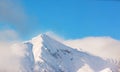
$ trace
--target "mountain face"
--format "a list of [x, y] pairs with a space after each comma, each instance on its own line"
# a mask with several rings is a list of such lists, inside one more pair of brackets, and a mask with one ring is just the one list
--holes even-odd
[[22, 43], [26, 46], [24, 56], [22, 56], [21, 63], [21, 71], [19, 72], [120, 72], [119, 69], [119, 63], [116, 62], [110, 59], [104, 59], [94, 55], [87, 53], [88, 52], [79, 51], [73, 48], [67, 46], [52, 38], [45, 34], [44, 34], [36, 37], [29, 41]]

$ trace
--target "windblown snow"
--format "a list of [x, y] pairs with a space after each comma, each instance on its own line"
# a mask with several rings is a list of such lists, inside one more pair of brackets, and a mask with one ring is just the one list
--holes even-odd
[[[34, 38], [29, 41], [19, 44], [15, 44], [12, 46], [13, 50], [17, 47], [20, 47], [19, 50], [20, 51], [14, 52], [16, 55], [17, 56], [19, 55], [20, 60], [18, 61], [20, 62], [19, 69], [18, 69], [15, 71], [11, 69], [7, 72], [120, 72], [120, 62], [115, 60], [109, 59], [105, 59], [101, 57], [93, 55], [93, 54], [88, 53], [81, 50], [81, 51], [71, 47], [69, 47], [66, 45], [52, 38], [46, 34], [42, 34]], [[1, 72], [6, 72], [6, 70], [2, 70]], [[19, 52], [24, 51], [22, 54]]]

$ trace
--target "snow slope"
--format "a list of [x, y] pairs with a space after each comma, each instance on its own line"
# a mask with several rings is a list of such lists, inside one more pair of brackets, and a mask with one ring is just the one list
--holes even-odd
[[46, 34], [43, 34], [36, 37], [29, 41], [23, 43], [24, 46], [25, 44], [25, 50], [24, 56], [20, 56], [22, 57], [21, 62], [21, 72], [119, 72], [119, 63], [115, 62], [110, 59], [108, 59], [106, 60], [100, 57], [87, 53], [88, 52], [78, 51], [78, 50], [67, 46], [54, 39], [50, 37]]

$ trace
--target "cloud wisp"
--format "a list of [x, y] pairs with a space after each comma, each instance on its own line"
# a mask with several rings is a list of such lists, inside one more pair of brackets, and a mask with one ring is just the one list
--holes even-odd
[[27, 45], [22, 43], [20, 40], [19, 36], [18, 35], [15, 31], [11, 30], [2, 30], [4, 31], [0, 31], [0, 72], [20, 72], [20, 71], [22, 72], [22, 70], [28, 70], [24, 68], [27, 67], [25, 66], [29, 64], [24, 65], [25, 63], [24, 64], [22, 63], [24, 59], [24, 61], [26, 61], [25, 56], [25, 55], [27, 52], [28, 47]]
[[25, 8], [23, 4], [22, 6], [22, 1], [20, 0], [0, 0], [0, 22], [4, 24], [3, 27], [5, 29], [10, 26], [14, 27], [20, 34], [28, 34], [30, 29], [28, 26], [28, 24], [29, 26], [31, 21], [29, 16], [25, 10]]
[[0, 42], [0, 72], [30, 72], [33, 70], [30, 70], [33, 66], [34, 63], [30, 61], [32, 60], [26, 58], [26, 52], [28, 55], [28, 50], [27, 52], [28, 46], [22, 43], [17, 43], [13, 44], [15, 43], [5, 42]]
[[120, 49], [120, 41], [118, 40], [116, 40], [110, 37], [87, 37], [85, 38], [73, 40], [65, 40], [63, 43], [67, 45], [76, 49], [81, 50], [88, 52], [97, 56], [99, 56], [103, 58], [108, 58], [115, 59], [119, 60], [118, 59], [120, 60], [120, 51], [119, 53]]
[[[11, 46], [13, 43], [13, 41], [17, 40], [18, 37], [16, 32], [12, 30], [3, 30], [5, 31], [0, 31], [0, 71], [3, 72], [4, 72], [5, 69], [7, 71], [8, 70], [12, 71], [11, 70], [15, 71], [17, 71], [19, 63], [18, 64], [18, 60], [13, 58], [14, 57], [13, 54], [11, 47]], [[14, 66], [15, 69], [13, 70], [13, 68]], [[13, 67], [12, 67], [11, 65], [13, 65]]]

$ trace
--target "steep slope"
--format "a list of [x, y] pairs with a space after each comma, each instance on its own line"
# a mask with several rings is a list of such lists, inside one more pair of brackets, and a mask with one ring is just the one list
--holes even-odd
[[28, 42], [32, 44], [32, 48], [34, 59], [34, 66], [33, 71], [36, 72], [81, 72], [85, 71], [84, 72], [88, 71], [95, 72], [99, 72], [107, 68], [108, 68], [114, 72], [118, 72], [118, 66], [115, 64], [101, 58], [90, 54], [85, 52], [79, 51], [77, 51], [77, 50], [67, 46], [63, 44], [58, 41], [53, 39], [47, 35], [46, 34], [40, 35], [34, 38], [30, 41]]

